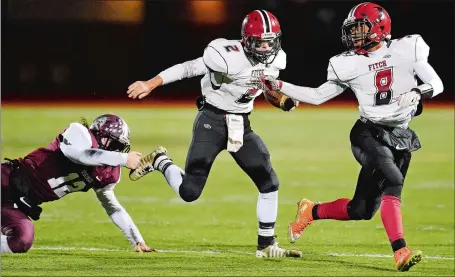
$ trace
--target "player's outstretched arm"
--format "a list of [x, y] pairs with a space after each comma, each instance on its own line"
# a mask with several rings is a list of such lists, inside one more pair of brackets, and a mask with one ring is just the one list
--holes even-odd
[[306, 103], [314, 105], [319, 105], [337, 96], [343, 92], [348, 86], [338, 78], [338, 76], [335, 72], [334, 68], [330, 61], [327, 70], [327, 82], [326, 82], [317, 88], [314, 88], [302, 86], [297, 86], [290, 83], [277, 80], [269, 76], [265, 79], [274, 84], [266, 84], [267, 87], [273, 87], [278, 88], [282, 93], [295, 100]]
[[281, 88], [281, 92], [293, 99], [306, 103], [314, 105], [319, 105], [337, 96], [343, 92], [346, 88], [346, 87], [336, 82], [332, 81], [328, 81], [317, 88], [313, 88], [301, 86], [297, 86], [286, 82], [284, 82]]
[[114, 193], [114, 188], [115, 184], [111, 184], [101, 189], [96, 189], [95, 192], [99, 201], [114, 224], [121, 230], [124, 235], [132, 245], [136, 252], [155, 252], [155, 250], [149, 247], [145, 242], [140, 232], [130, 216], [120, 203], [118, 201]]
[[333, 81], [328, 81], [319, 87], [315, 88], [301, 86], [297, 86], [290, 83], [285, 82], [276, 79], [270, 76], [265, 77], [267, 78], [261, 80], [265, 85], [266, 88], [270, 88], [273, 90], [278, 90], [289, 97], [300, 102], [302, 102], [314, 105], [318, 105], [323, 103], [335, 97], [343, 92], [347, 88], [343, 84]]
[[141, 158], [141, 153], [132, 151], [128, 153], [123, 153], [92, 148], [92, 142], [91, 137], [87, 129], [81, 123], [71, 123], [62, 135], [62, 138], [60, 142], [60, 148], [63, 154], [74, 163], [76, 163], [88, 166], [102, 166], [106, 165], [113, 166], [124, 166], [131, 169], [135, 169], [138, 165]]
[[76, 163], [88, 166], [122, 166], [126, 167], [130, 169], [135, 169], [138, 165], [141, 158], [141, 153], [133, 151], [127, 153], [123, 153], [111, 151], [100, 149], [84, 149], [80, 148], [70, 145], [65, 144], [61, 144], [60, 148], [61, 148], [63, 154], [73, 162]]
[[128, 88], [127, 93], [129, 98], [137, 99], [136, 98], [142, 99], [148, 95], [156, 88], [163, 85], [187, 78], [191, 78], [197, 76], [203, 75], [207, 73], [207, 68], [205, 65], [202, 57], [176, 65], [175, 65], [163, 71], [153, 78], [147, 81], [137, 81], [131, 84]]

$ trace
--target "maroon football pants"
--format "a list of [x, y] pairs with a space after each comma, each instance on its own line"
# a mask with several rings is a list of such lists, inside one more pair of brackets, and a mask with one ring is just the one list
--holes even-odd
[[34, 240], [34, 226], [31, 220], [21, 211], [15, 207], [10, 194], [9, 179], [12, 169], [7, 163], [1, 165], [1, 230], [2, 234], [7, 236], [8, 245], [13, 253], [25, 253], [30, 249]]

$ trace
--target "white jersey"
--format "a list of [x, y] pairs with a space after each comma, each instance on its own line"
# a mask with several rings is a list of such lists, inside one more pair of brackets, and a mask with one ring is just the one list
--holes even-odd
[[[398, 97], [417, 87], [416, 74], [425, 82], [424, 89], [434, 89], [433, 96], [442, 92], [442, 82], [427, 61], [429, 53], [429, 48], [420, 35], [411, 35], [398, 39], [393, 39], [388, 46], [384, 43], [381, 48], [366, 55], [360, 55], [353, 52], [345, 52], [329, 59], [327, 82], [311, 92], [310, 100], [295, 98], [304, 102], [315, 104], [313, 100], [321, 100], [316, 102], [324, 102], [343, 92], [348, 86], [354, 92], [359, 104], [360, 115], [374, 122], [385, 125], [405, 128], [417, 109], [416, 105], [405, 107], [398, 106]], [[293, 88], [284, 83], [282, 91], [292, 97], [296, 97], [287, 93]]]
[[254, 99], [263, 92], [255, 88], [255, 82], [260, 77], [265, 75], [279, 78], [279, 70], [283, 70], [286, 66], [286, 55], [284, 51], [280, 50], [271, 64], [267, 66], [261, 63], [254, 64], [245, 54], [241, 42], [235, 40], [217, 39], [210, 43], [204, 52], [203, 58], [205, 65], [209, 68], [209, 72], [205, 75], [201, 81], [202, 93], [206, 98], [207, 102], [219, 108], [230, 112], [243, 113], [250, 112], [253, 108]]
[[267, 75], [279, 78], [279, 71], [285, 69], [286, 65], [286, 53], [281, 49], [277, 54], [273, 62], [268, 65], [254, 62], [246, 56], [240, 41], [220, 38], [212, 41], [204, 51], [203, 56], [197, 59], [176, 65], [158, 74], [163, 80], [163, 84], [200, 75], [204, 75], [201, 81], [201, 89], [207, 103], [225, 111], [235, 113], [247, 113], [252, 111], [255, 98], [260, 95], [263, 91], [256, 88], [258, 78]]
[[414, 64], [420, 60], [427, 60], [429, 52], [429, 48], [420, 36], [415, 35], [393, 40], [392, 40], [389, 46], [384, 45], [377, 50], [366, 55], [358, 55], [352, 52], [346, 52], [330, 59], [330, 64], [333, 70], [328, 72], [328, 80], [337, 81], [349, 86], [355, 94], [359, 104], [360, 115], [373, 121], [387, 124], [391, 123], [395, 123], [399, 124], [408, 122], [411, 118], [412, 113], [416, 111], [416, 106], [402, 107], [398, 105], [398, 98], [401, 94], [406, 93], [417, 86], [417, 81], [415, 77]]

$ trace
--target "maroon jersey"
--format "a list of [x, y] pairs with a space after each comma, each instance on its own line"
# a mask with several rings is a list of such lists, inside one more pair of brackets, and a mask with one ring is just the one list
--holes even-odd
[[[56, 200], [70, 193], [78, 191], [87, 191], [92, 188], [102, 188], [110, 184], [117, 183], [120, 177], [120, 166], [102, 166], [92, 167], [79, 164], [72, 161], [64, 155], [60, 148], [60, 142], [64, 139], [61, 132], [46, 148], [38, 148], [19, 161], [25, 168], [31, 183], [30, 192], [30, 196], [36, 200], [42, 202], [47, 202]], [[90, 131], [86, 129], [90, 135], [92, 142], [92, 148], [97, 148], [98, 144]]]

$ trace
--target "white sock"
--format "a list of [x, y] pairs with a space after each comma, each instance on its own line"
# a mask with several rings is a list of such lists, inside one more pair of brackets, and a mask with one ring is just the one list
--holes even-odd
[[154, 165], [153, 165], [155, 169], [160, 170], [158, 171], [163, 172], [163, 170], [164, 166], [170, 163], [172, 163], [172, 161], [168, 156], [164, 155], [162, 155], [155, 160]]
[[164, 173], [163, 173], [168, 183], [176, 193], [180, 196], [179, 191], [179, 189], [181, 185], [183, 180], [184, 172], [181, 168], [174, 164], [173, 164], [168, 167]]
[[276, 221], [278, 209], [278, 191], [267, 193], [259, 193], [257, 205], [257, 216], [259, 223], [258, 235], [267, 237], [274, 236], [274, 226]]
[[1, 235], [0, 244], [0, 253], [12, 253], [11, 249], [9, 247], [7, 239], [7, 236], [3, 235]]

